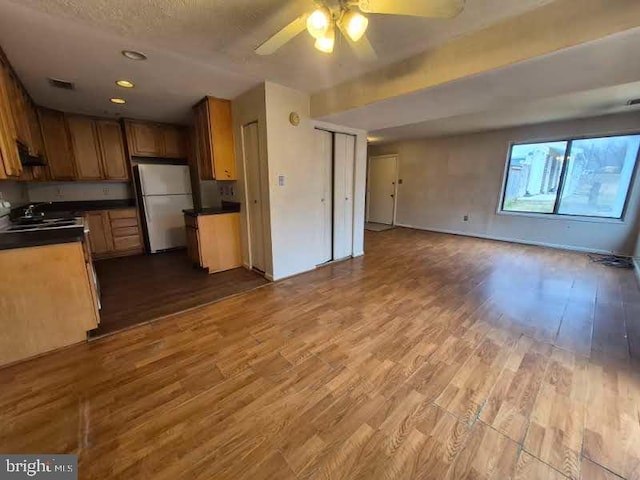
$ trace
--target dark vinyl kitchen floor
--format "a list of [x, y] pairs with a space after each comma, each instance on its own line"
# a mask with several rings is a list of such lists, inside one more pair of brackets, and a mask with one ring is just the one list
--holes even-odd
[[256, 273], [243, 268], [239, 268], [211, 275], [192, 266], [187, 256], [186, 249], [151, 255], [141, 255], [96, 261], [95, 266], [101, 290], [102, 309], [100, 326], [90, 333], [90, 337], [97, 337], [195, 307], [207, 304], [229, 296], [248, 291], [268, 283], [266, 279]]

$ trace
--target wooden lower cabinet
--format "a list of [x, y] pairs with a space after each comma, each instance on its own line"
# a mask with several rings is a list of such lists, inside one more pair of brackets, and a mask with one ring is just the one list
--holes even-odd
[[212, 273], [228, 270], [242, 266], [242, 259], [240, 235], [240, 213], [226, 213], [211, 215], [200, 215], [196, 217], [185, 215], [185, 224], [187, 235], [188, 254], [192, 262]]
[[92, 256], [97, 259], [139, 254], [144, 251], [137, 211], [134, 207], [124, 209], [118, 209], [87, 212], [84, 217], [89, 227], [89, 236]]
[[94, 292], [81, 242], [68, 243], [4, 250], [0, 251], [0, 263], [2, 270], [0, 277], [0, 289], [2, 293], [2, 313], [0, 317], [0, 366], [86, 340], [87, 332], [97, 327], [99, 319]]

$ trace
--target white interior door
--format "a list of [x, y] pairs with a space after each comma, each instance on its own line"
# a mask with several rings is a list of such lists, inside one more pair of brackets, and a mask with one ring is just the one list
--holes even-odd
[[370, 157], [369, 162], [368, 185], [368, 221], [378, 223], [392, 225], [394, 221], [394, 217], [397, 171], [397, 156], [386, 156]]
[[250, 252], [251, 266], [261, 271], [265, 272], [265, 253], [263, 205], [263, 196], [261, 179], [263, 174], [260, 160], [259, 147], [259, 136], [258, 123], [254, 122], [243, 126], [242, 133], [244, 162], [247, 187], [248, 215]]
[[326, 263], [332, 260], [333, 256], [332, 248], [333, 240], [333, 134], [327, 131], [315, 129], [315, 146], [316, 160], [320, 166], [321, 171], [322, 191], [320, 200], [320, 217], [318, 234], [319, 242], [319, 255], [318, 264]]
[[333, 245], [334, 259], [341, 259], [352, 255], [353, 251], [353, 205], [355, 150], [355, 137], [351, 135], [336, 133], [334, 139], [334, 214]]

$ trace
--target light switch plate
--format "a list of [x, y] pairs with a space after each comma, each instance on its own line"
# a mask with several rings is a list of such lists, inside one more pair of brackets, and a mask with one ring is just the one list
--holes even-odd
[[278, 185], [282, 187], [283, 186], [285, 185], [285, 176], [283, 175], [279, 175], [278, 178]]

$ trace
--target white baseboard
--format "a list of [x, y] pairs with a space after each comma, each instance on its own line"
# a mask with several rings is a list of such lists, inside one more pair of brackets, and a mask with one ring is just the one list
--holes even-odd
[[604, 250], [580, 247], [569, 245], [524, 240], [515, 238], [494, 236], [453, 230], [430, 228], [421, 227], [405, 224], [398, 224], [395, 226], [433, 232], [471, 237], [506, 242], [537, 246], [565, 250], [574, 251], [584, 253], [609, 254], [617, 254], [624, 255], [626, 254]]

